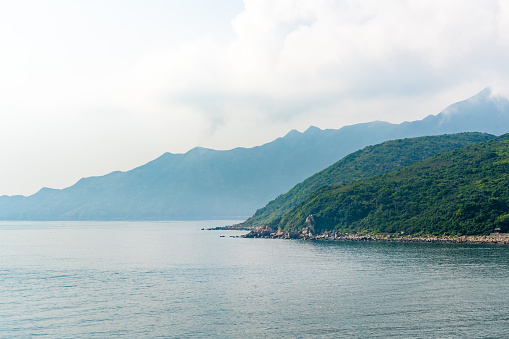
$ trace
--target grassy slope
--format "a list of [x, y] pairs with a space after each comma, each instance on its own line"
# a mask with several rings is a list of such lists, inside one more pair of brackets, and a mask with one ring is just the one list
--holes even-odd
[[306, 217], [313, 214], [315, 233], [330, 230], [345, 232], [393, 233], [445, 235], [474, 235], [489, 234], [496, 227], [500, 227], [505, 232], [509, 231], [509, 133], [493, 140], [449, 151], [407, 167], [384, 175], [339, 186], [329, 186], [319, 189], [297, 207], [283, 217], [272, 220], [270, 224], [274, 227], [286, 230], [299, 230], [304, 228]]
[[315, 190], [324, 186], [342, 184], [365, 178], [369, 178], [398, 169], [423, 160], [435, 155], [449, 150], [485, 141], [495, 137], [491, 135], [482, 133], [462, 133], [458, 134], [412, 138], [389, 141], [362, 149], [347, 156], [324, 170], [319, 172], [295, 186], [288, 192], [278, 197], [256, 212], [254, 216], [244, 222], [242, 226], [251, 227], [263, 225], [275, 218], [282, 216], [311, 195]]

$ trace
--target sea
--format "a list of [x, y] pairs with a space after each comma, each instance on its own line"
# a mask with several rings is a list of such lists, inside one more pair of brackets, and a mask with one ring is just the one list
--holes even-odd
[[509, 338], [509, 246], [460, 244], [449, 244], [325, 241], [239, 238], [246, 231], [210, 231], [201, 229], [231, 224], [239, 220], [159, 222], [0, 222], [0, 338], [390, 338]]

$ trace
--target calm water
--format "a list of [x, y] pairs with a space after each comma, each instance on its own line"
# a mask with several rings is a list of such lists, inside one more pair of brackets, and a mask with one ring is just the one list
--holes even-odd
[[356, 337], [507, 337], [509, 333], [509, 247], [480, 245], [326, 242], [230, 238], [243, 233], [232, 231], [201, 231], [201, 227], [210, 227], [232, 223], [221, 221], [195, 222], [32, 222], [0, 223], [0, 337], [85, 338], [124, 337], [203, 337], [238, 338], [265, 337], [319, 338]]

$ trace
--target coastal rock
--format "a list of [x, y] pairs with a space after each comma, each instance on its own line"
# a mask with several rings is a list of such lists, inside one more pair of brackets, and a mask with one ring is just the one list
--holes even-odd
[[292, 239], [296, 239], [300, 237], [299, 236], [302, 234], [299, 232], [294, 231], [287, 233], [288, 237], [288, 238]]
[[315, 234], [307, 227], [299, 231], [284, 232], [281, 228], [276, 231], [269, 226], [265, 225], [257, 228], [242, 236], [244, 238], [264, 238], [287, 239], [317, 240], [328, 241], [334, 240], [353, 241], [375, 241], [398, 242], [412, 242], [435, 243], [452, 243], [487, 244], [509, 245], [509, 235], [471, 236], [433, 236], [429, 235], [419, 236], [414, 236], [408, 235], [404, 236], [400, 234], [377, 235], [363, 234], [338, 234], [337, 232], [325, 231], [319, 234]]
[[266, 225], [262, 226], [261, 226], [242, 236], [242, 237], [247, 238], [258, 238], [265, 237], [269, 236], [274, 233], [274, 230], [270, 227]]
[[305, 230], [310, 234], [314, 234], [315, 232], [314, 226], [315, 224], [315, 220], [313, 215], [311, 214], [305, 219], [306, 226]]

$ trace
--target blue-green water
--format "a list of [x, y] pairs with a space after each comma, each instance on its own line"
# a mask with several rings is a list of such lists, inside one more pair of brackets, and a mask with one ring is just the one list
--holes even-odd
[[507, 337], [509, 328], [509, 247], [486, 245], [292, 241], [287, 240], [230, 238], [243, 233], [232, 231], [201, 231], [201, 227], [210, 227], [232, 223], [223, 221], [194, 222], [0, 222], [0, 337], [87, 338], [121, 337], [218, 338], [286, 337], [290, 338], [385, 337], [423, 338], [434, 337]]

